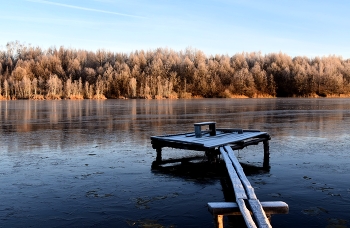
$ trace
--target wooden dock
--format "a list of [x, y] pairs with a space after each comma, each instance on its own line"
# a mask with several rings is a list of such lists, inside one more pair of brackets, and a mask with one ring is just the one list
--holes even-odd
[[[250, 145], [256, 145], [263, 141], [264, 147], [263, 167], [267, 169], [269, 168], [269, 144], [270, 136], [268, 133], [257, 130], [252, 130], [228, 128], [216, 128], [216, 122], [203, 122], [194, 124], [195, 132], [168, 135], [154, 136], [151, 137], [152, 148], [157, 150], [157, 155], [156, 160], [153, 165], [159, 165], [170, 161], [162, 161], [162, 148], [166, 147], [182, 149], [201, 151], [205, 152], [209, 159], [214, 159], [220, 154], [219, 147], [221, 146], [230, 145], [233, 150], [242, 149]], [[210, 126], [208, 130], [202, 130], [201, 127], [206, 125]]]
[[[234, 154], [232, 150], [242, 149], [250, 145], [256, 145], [263, 141], [264, 155], [263, 167], [269, 170], [269, 140], [271, 139], [268, 133], [255, 130], [250, 130], [227, 128], [216, 128], [216, 122], [203, 122], [194, 124], [194, 132], [169, 135], [151, 136], [152, 149], [156, 149], [157, 154], [156, 161], [151, 165], [154, 167], [169, 162], [174, 162], [183, 161], [183, 159], [175, 159], [166, 161], [162, 160], [162, 148], [167, 147], [191, 150], [204, 151], [210, 160], [221, 156], [225, 163], [233, 188], [236, 202], [212, 202], [208, 203], [208, 209], [214, 217], [216, 227], [223, 228], [223, 215], [242, 215], [247, 227], [253, 227], [266, 228], [271, 227], [270, 220], [271, 214], [286, 214], [289, 210], [288, 205], [284, 202], [279, 201], [273, 202], [260, 202], [255, 194], [254, 190], [244, 173], [243, 169]], [[201, 127], [206, 125], [210, 128], [202, 131]]]

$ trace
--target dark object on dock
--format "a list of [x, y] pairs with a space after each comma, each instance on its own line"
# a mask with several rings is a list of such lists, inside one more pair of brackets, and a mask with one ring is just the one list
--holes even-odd
[[209, 125], [209, 132], [210, 136], [215, 136], [216, 134], [216, 128], [215, 124], [217, 123], [214, 122], [203, 122], [199, 123], [195, 123], [194, 125], [195, 129], [195, 136], [196, 138], [200, 138], [202, 136], [201, 127], [201, 126], [205, 125]]
[[[251, 130], [227, 128], [216, 128], [216, 122], [203, 122], [194, 124], [194, 132], [168, 135], [154, 136], [151, 137], [151, 141], [153, 149], [156, 149], [157, 153], [156, 161], [152, 165], [153, 167], [159, 165], [170, 162], [162, 160], [162, 148], [165, 147], [200, 151], [204, 151], [210, 160], [215, 160], [220, 153], [219, 148], [221, 146], [230, 145], [233, 150], [242, 149], [250, 145], [256, 145], [262, 141], [264, 145], [264, 159], [263, 166], [265, 169], [269, 169], [269, 144], [270, 136], [268, 133], [257, 130]], [[201, 127], [206, 125], [210, 126], [208, 130], [202, 130]]]

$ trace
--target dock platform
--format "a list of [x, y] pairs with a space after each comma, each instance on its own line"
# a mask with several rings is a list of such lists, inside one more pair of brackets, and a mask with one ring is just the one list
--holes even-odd
[[[263, 141], [264, 147], [264, 157], [263, 168], [269, 168], [269, 141], [271, 138], [267, 132], [262, 132], [258, 130], [252, 130], [233, 128], [216, 128], [216, 122], [203, 122], [194, 124], [194, 132], [175, 134], [170, 135], [152, 136], [151, 139], [152, 146], [157, 152], [157, 156], [154, 165], [165, 163], [162, 159], [162, 148], [166, 147], [200, 151], [204, 151], [210, 159], [220, 155], [219, 147], [229, 145], [234, 150], [242, 149], [250, 145], [256, 145]], [[209, 126], [209, 129], [202, 130], [201, 126]]]

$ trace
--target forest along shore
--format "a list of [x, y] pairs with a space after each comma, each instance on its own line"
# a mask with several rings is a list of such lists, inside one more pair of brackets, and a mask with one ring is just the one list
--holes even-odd
[[292, 57], [282, 53], [271, 53], [263, 56], [260, 52], [244, 53], [239, 53], [232, 56], [224, 55], [206, 56], [202, 51], [189, 48], [179, 52], [165, 48], [147, 51], [140, 50], [128, 53], [115, 53], [101, 49], [94, 52], [61, 47], [53, 47], [46, 50], [16, 41], [7, 43], [5, 50], [0, 50], [0, 100], [23, 99], [95, 99], [118, 98], [174, 99], [179, 98], [254, 98], [261, 97], [265, 98], [274, 97], [350, 97], [350, 59], [344, 60], [340, 57], [333, 56], [309, 58], [304, 56]]

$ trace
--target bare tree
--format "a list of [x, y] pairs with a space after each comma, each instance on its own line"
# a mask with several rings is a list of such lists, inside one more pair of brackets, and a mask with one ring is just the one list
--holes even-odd
[[38, 80], [35, 78], [33, 78], [31, 85], [31, 89], [34, 97], [38, 96], [37, 95], [38, 85]]
[[130, 97], [135, 98], [136, 96], [136, 87], [137, 83], [136, 78], [132, 77], [134, 78], [131, 78], [129, 82], [130, 90], [131, 91], [129, 95]]
[[5, 99], [9, 99], [10, 97], [10, 88], [7, 80], [5, 78], [3, 85], [4, 92], [3, 94], [5, 98]]
[[73, 90], [72, 81], [70, 77], [65, 83], [64, 90], [64, 96], [69, 99], [70, 97], [71, 99], [72, 92]]
[[95, 95], [94, 98], [97, 99], [105, 99], [104, 93], [105, 87], [105, 83], [102, 78], [101, 75], [99, 75], [96, 83]]
[[89, 85], [89, 83], [87, 80], [84, 85], [84, 98], [88, 99], [92, 99], [93, 97], [94, 92], [93, 89], [93, 85]]
[[17, 86], [16, 86], [18, 90], [16, 94], [17, 94], [17, 98], [25, 99], [29, 99], [31, 96], [31, 83], [30, 79], [25, 76], [24, 76], [22, 80], [19, 82], [17, 82]]
[[58, 76], [54, 74], [55, 75], [50, 75], [49, 79], [47, 82], [47, 99], [61, 99], [62, 87], [62, 82], [58, 77]]

